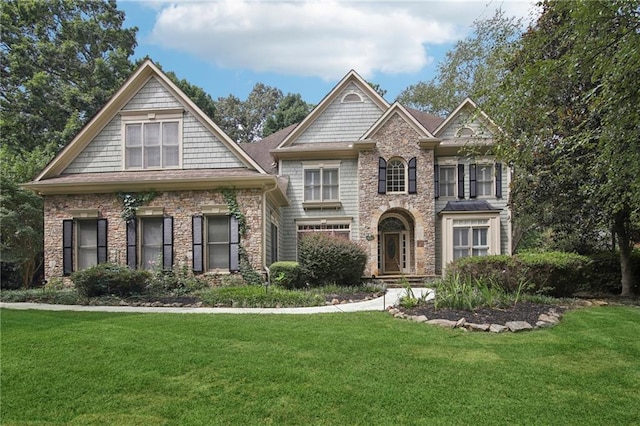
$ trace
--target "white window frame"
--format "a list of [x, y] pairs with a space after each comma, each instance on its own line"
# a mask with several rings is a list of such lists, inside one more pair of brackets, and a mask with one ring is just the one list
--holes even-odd
[[464, 228], [477, 229], [487, 229], [487, 245], [473, 247], [473, 232], [470, 230], [469, 239], [469, 244], [470, 250], [487, 250], [486, 255], [496, 255], [501, 253], [500, 211], [486, 213], [472, 212], [441, 212], [442, 220], [441, 224], [442, 228], [442, 239], [441, 243], [442, 249], [442, 270], [445, 271], [449, 263], [454, 260], [454, 251], [456, 247], [454, 239], [454, 229]]
[[[439, 194], [440, 198], [457, 198], [457, 165], [444, 163], [446, 164], [439, 164], [438, 170], [439, 176], [438, 175]], [[446, 181], [442, 179], [444, 170], [451, 170], [453, 178], [452, 180], [446, 180]], [[446, 194], [443, 190], [443, 185], [452, 185], [453, 187], [452, 194]]]
[[[230, 228], [231, 230], [230, 216], [226, 214], [208, 214], [204, 216], [203, 244], [204, 252], [204, 271], [209, 272], [216, 271], [229, 272], [231, 263], [230, 251], [231, 241]], [[214, 218], [218, 219], [222, 218], [226, 219], [227, 238], [226, 242], [220, 241], [213, 242], [209, 241], [209, 229], [210, 223]], [[221, 267], [219, 266], [215, 267], [211, 265], [210, 258], [210, 251], [213, 245], [220, 247], [226, 247], [227, 259], [226, 266]]]
[[[164, 226], [163, 222], [164, 218], [163, 216], [147, 216], [145, 217], [139, 217], [138, 222], [139, 229], [137, 239], [138, 237], [139, 257], [139, 268], [148, 270], [157, 269], [162, 269], [163, 267], [162, 263], [163, 249], [163, 239], [164, 237], [163, 232]], [[159, 221], [160, 225], [160, 241], [159, 246], [154, 246], [150, 244], [145, 244], [145, 226], [148, 226], [148, 221]], [[145, 264], [145, 251], [147, 248], [158, 247], [159, 254], [154, 257], [156, 258]]]
[[[318, 208], [327, 207], [338, 208], [341, 206], [340, 195], [340, 161], [327, 161], [323, 162], [303, 162], [302, 190], [303, 208]], [[334, 172], [338, 183], [329, 186], [336, 188], [337, 198], [324, 198], [325, 187], [324, 176], [325, 172]], [[318, 184], [310, 185], [307, 181], [307, 172], [318, 172], [319, 180]], [[319, 187], [319, 199], [307, 199], [307, 190], [314, 187]]]
[[[74, 225], [75, 229], [74, 234], [74, 271], [79, 271], [98, 264], [98, 218], [87, 218], [75, 219], [74, 217]], [[80, 232], [82, 224], [91, 224], [92, 229], [86, 231], [94, 232], [95, 241], [95, 245], [89, 246], [82, 246], [80, 242], [81, 239]], [[80, 265], [81, 253], [82, 250], [87, 250], [91, 249], [95, 252], [90, 263], [86, 265]]]
[[[495, 168], [493, 163], [477, 163], [476, 166], [476, 191], [477, 197], [482, 198], [491, 198], [494, 196], [495, 180]], [[489, 180], [480, 180], [480, 171], [484, 168], [489, 168], [489, 174], [488, 176]], [[487, 185], [489, 192], [487, 193], [481, 192], [482, 185]]]
[[[177, 169], [182, 168], [183, 157], [182, 153], [183, 149], [183, 119], [184, 111], [181, 109], [173, 109], [169, 110], [124, 110], [120, 112], [122, 125], [121, 129], [122, 141], [122, 170], [146, 170]], [[145, 166], [144, 126], [150, 124], [160, 124], [160, 139], [159, 143], [160, 155], [160, 164], [157, 166]], [[177, 140], [178, 160], [178, 164], [169, 166], [163, 166], [164, 152], [165, 145], [163, 145], [162, 137], [163, 123], [177, 123], [178, 141]], [[142, 130], [141, 135], [140, 147], [141, 153], [141, 166], [127, 167], [128, 152], [127, 139], [127, 125], [141, 125]], [[174, 144], [166, 146], [174, 147]]]
[[[408, 164], [402, 157], [392, 157], [387, 161], [386, 170], [386, 179], [385, 186], [387, 194], [406, 194], [408, 185]], [[402, 172], [400, 173], [391, 167], [394, 163], [402, 165]], [[394, 179], [401, 179], [401, 182], [394, 182]]]

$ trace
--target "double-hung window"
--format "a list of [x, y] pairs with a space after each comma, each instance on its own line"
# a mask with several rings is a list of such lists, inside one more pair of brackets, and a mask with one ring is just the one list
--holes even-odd
[[439, 181], [439, 195], [442, 197], [455, 197], [456, 179], [456, 166], [439, 166]]
[[453, 232], [453, 260], [470, 256], [486, 256], [489, 250], [488, 239], [488, 227], [454, 227]]
[[207, 230], [207, 262], [206, 269], [211, 270], [220, 269], [225, 270], [229, 270], [230, 250], [230, 238], [229, 215], [219, 215], [217, 216], [209, 216], [206, 218]]
[[493, 180], [493, 165], [477, 165], [477, 179], [476, 183], [477, 193], [478, 196], [492, 196]]
[[98, 243], [97, 220], [78, 220], [76, 223], [77, 237], [76, 235], [77, 270], [82, 270], [95, 265], [98, 263], [98, 259], [97, 255], [98, 251]]
[[154, 113], [128, 112], [123, 116], [124, 128], [124, 166], [126, 170], [147, 169], [174, 168], [180, 167], [180, 153], [182, 121], [180, 113]]
[[340, 196], [339, 193], [340, 188], [339, 183], [339, 162], [304, 164], [304, 201], [307, 205], [316, 203], [320, 204], [333, 203], [339, 203]]
[[[193, 272], [204, 272], [208, 271], [223, 272], [234, 272], [239, 270], [239, 235], [238, 220], [235, 216], [222, 213], [199, 215], [192, 217], [193, 259]], [[221, 210], [220, 208], [209, 210]]]
[[91, 215], [87, 216], [84, 211], [83, 218], [63, 220], [62, 226], [63, 264], [63, 274], [68, 275], [75, 271], [82, 270], [100, 263], [107, 262], [107, 219], [91, 218], [97, 216], [97, 210]]
[[162, 264], [163, 234], [163, 217], [155, 217], [153, 218], [145, 218], [140, 220], [141, 232], [141, 240], [140, 245], [142, 265], [141, 263], [142, 269], [154, 269]]

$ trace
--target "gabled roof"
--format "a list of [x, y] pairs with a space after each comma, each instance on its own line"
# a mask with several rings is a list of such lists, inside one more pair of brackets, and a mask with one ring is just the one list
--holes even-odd
[[405, 109], [419, 121], [431, 134], [435, 134], [435, 131], [440, 125], [444, 120], [444, 118], [426, 112], [411, 108], [405, 106]]
[[363, 140], [370, 138], [378, 132], [390, 118], [397, 114], [414, 129], [417, 133], [426, 138], [434, 138], [431, 132], [411, 113], [403, 106], [396, 101], [371, 127], [360, 139]]
[[34, 183], [60, 175], [94, 138], [120, 111], [152, 77], [156, 77], [159, 82], [201, 123], [213, 134], [246, 166], [263, 174], [267, 172], [233, 141], [148, 58], [138, 68], [125, 82], [117, 92], [111, 97], [107, 103], [81, 130], [76, 136], [45, 168], [34, 180]]
[[385, 110], [389, 108], [388, 102], [381, 96], [355, 71], [351, 70], [323, 99], [287, 137], [279, 144], [278, 148], [285, 147], [289, 145], [309, 127], [326, 109], [350, 83], [355, 83], [359, 88], [365, 92], [368, 96], [381, 110]]
[[435, 136], [437, 137], [448, 127], [451, 122], [456, 119], [463, 109], [468, 109], [472, 111], [477, 112], [477, 116], [483, 123], [489, 127], [494, 131], [498, 131], [499, 127], [495, 124], [491, 118], [478, 107], [476, 103], [469, 98], [467, 98], [461, 102], [461, 103], [434, 131]]

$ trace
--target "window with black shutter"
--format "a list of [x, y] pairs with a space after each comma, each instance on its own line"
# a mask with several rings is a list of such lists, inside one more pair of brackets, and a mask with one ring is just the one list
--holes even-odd
[[378, 189], [378, 193], [381, 194], [385, 194], [386, 192], [386, 182], [387, 178], [386, 167], [387, 164], [385, 159], [381, 157], [379, 159], [379, 170]]
[[457, 186], [458, 190], [458, 198], [463, 199], [465, 198], [465, 194], [464, 185], [465, 181], [464, 170], [464, 164], [458, 164], [457, 168], [458, 172]]
[[408, 161], [408, 194], [415, 194], [417, 191], [417, 173], [416, 169], [417, 165], [417, 161], [416, 157], [414, 157]]

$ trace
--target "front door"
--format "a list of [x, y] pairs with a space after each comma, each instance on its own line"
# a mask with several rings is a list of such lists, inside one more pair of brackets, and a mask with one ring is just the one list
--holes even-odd
[[400, 233], [393, 232], [395, 233], [383, 233], [383, 257], [384, 261], [383, 265], [384, 269], [383, 273], [387, 274], [400, 273], [400, 258], [401, 254], [400, 245]]

